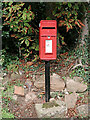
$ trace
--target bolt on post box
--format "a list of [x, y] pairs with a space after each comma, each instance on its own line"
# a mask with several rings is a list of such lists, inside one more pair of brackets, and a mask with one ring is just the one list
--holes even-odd
[[39, 26], [39, 55], [41, 60], [55, 60], [56, 59], [57, 49], [56, 50], [57, 46], [57, 24], [56, 20], [41, 20]]

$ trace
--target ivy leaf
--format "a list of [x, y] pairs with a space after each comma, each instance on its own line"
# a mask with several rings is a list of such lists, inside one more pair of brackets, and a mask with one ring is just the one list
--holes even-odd
[[84, 26], [86, 26], [79, 20], [78, 20], [81, 25]]
[[31, 10], [31, 5], [29, 5], [28, 9]]
[[25, 41], [26, 46], [29, 46], [29, 42], [30, 41], [26, 40]]
[[19, 18], [21, 15], [21, 13], [16, 14], [18, 15]]
[[25, 19], [26, 21], [26, 13], [23, 13], [22, 17], [24, 21]]
[[34, 19], [34, 14], [32, 14], [32, 19]]
[[75, 20], [75, 24], [79, 26], [81, 29], [81, 25], [76, 21]]
[[22, 47], [21, 50], [24, 50], [26, 48]]
[[9, 2], [9, 6], [12, 6], [10, 5], [14, 2]]
[[68, 3], [68, 7], [70, 7], [71, 9], [72, 5], [71, 3], [70, 3]]
[[49, 17], [45, 18], [48, 20], [51, 20], [51, 18]]
[[77, 4], [73, 7], [78, 10], [79, 8], [78, 4]]
[[25, 40], [22, 40], [20, 44], [23, 44]]
[[61, 8], [61, 6], [58, 6], [58, 10], [62, 9]]
[[18, 6], [22, 6], [26, 3], [22, 3]]
[[39, 51], [39, 45], [37, 45], [35, 49], [37, 51]]
[[35, 46], [31, 46], [30, 49], [35, 49]]
[[25, 26], [29, 27], [30, 25], [28, 23], [24, 23]]
[[52, 13], [54, 16], [56, 12], [54, 9]]
[[20, 40], [24, 39], [22, 38], [18, 39]]

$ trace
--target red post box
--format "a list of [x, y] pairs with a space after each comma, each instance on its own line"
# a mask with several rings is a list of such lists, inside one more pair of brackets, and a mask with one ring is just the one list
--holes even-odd
[[57, 49], [57, 24], [56, 20], [42, 20], [40, 21], [39, 32], [39, 56], [41, 60], [55, 60], [56, 59]]

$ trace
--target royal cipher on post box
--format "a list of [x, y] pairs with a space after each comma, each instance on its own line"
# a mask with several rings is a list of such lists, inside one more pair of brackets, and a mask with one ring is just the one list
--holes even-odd
[[39, 26], [39, 56], [41, 60], [55, 60], [56, 59], [57, 49], [57, 24], [56, 20], [41, 20]]

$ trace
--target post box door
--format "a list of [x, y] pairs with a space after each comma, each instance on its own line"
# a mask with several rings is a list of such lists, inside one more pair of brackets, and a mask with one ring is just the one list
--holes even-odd
[[40, 45], [41, 43], [39, 54], [40, 52], [40, 59], [45, 60], [52, 60], [56, 59], [56, 43], [57, 45], [56, 41], [56, 37], [52, 36], [54, 37], [50, 37], [48, 40], [48, 37], [41, 37], [41, 40]]

